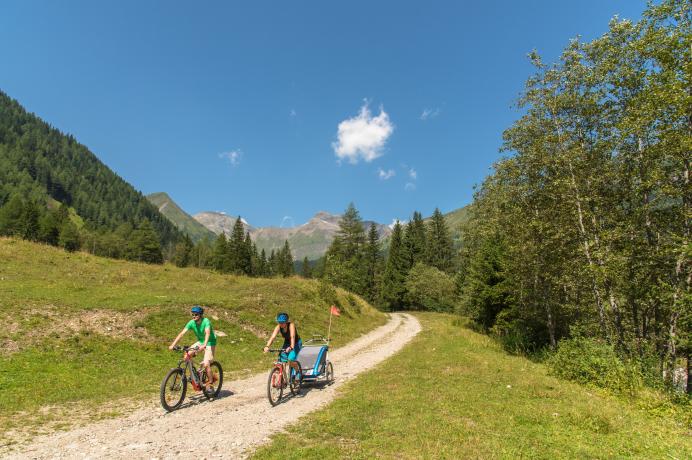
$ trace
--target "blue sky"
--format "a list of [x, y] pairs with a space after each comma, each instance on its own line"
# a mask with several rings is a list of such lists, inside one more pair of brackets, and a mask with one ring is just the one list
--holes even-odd
[[549, 61], [555, 60], [570, 38], [580, 35], [587, 41], [605, 32], [613, 14], [638, 20], [646, 1], [631, 0], [426, 2], [376, 1], [260, 1], [247, 2], [117, 1], [0, 1], [0, 88], [52, 125], [75, 136], [120, 176], [145, 193], [165, 191], [190, 214], [208, 209], [241, 215], [255, 226], [279, 225], [283, 222], [303, 223], [319, 210], [339, 213], [353, 200], [363, 217], [388, 224], [395, 218], [405, 219], [416, 209], [429, 216], [437, 205], [445, 213], [472, 202], [473, 185], [480, 183], [498, 158], [502, 132], [519, 116], [512, 106], [532, 70], [525, 55], [535, 48]]

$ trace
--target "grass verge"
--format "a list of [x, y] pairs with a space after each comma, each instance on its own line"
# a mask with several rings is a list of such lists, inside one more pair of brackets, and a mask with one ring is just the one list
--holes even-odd
[[454, 317], [438, 314], [418, 314], [424, 330], [401, 352], [374, 370], [356, 378], [343, 387], [341, 397], [327, 407], [300, 420], [285, 433], [274, 437], [272, 443], [254, 453], [254, 459], [419, 458], [692, 458], [692, 446], [689, 428], [676, 419], [654, 416], [622, 399], [549, 376], [545, 367], [521, 357], [508, 355], [490, 338], [454, 324]]

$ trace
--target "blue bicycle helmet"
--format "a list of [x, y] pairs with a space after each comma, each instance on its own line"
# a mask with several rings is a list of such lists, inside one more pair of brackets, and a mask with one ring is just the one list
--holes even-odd
[[284, 323], [288, 322], [289, 318], [288, 314], [286, 313], [279, 313], [276, 318], [277, 323]]
[[196, 305], [191, 308], [191, 313], [203, 314], [204, 311], [203, 308], [198, 305]]

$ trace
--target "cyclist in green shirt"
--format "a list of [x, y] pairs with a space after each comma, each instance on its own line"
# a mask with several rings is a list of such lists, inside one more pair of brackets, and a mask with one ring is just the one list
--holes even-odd
[[[214, 359], [216, 344], [216, 336], [214, 332], [209, 318], [203, 318], [204, 309], [198, 305], [196, 305], [191, 308], [192, 319], [188, 322], [169, 347], [172, 350], [188, 330], [192, 330], [197, 338], [197, 342], [190, 347], [196, 348], [200, 351], [204, 350], [204, 355], [203, 364], [206, 370], [208, 378], [207, 385], [211, 385], [212, 379], [210, 364]], [[194, 349], [188, 352], [193, 356], [197, 353]]]

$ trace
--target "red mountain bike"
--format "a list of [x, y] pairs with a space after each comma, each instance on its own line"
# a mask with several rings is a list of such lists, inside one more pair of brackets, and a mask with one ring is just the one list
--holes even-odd
[[170, 412], [178, 408], [182, 403], [186, 395], [188, 381], [195, 391], [201, 391], [207, 399], [216, 398], [220, 393], [223, 381], [223, 372], [221, 366], [218, 362], [214, 361], [210, 364], [212, 376], [211, 384], [207, 390], [208, 375], [204, 367], [201, 363], [196, 368], [192, 360], [193, 357], [198, 348], [184, 347], [177, 346], [172, 350], [177, 351], [183, 351], [183, 357], [178, 363], [177, 367], [170, 370], [162, 381], [160, 389], [160, 402], [164, 409]]
[[274, 364], [272, 369], [269, 374], [267, 388], [267, 393], [269, 401], [272, 406], [276, 406], [281, 399], [285, 388], [288, 387], [292, 395], [297, 395], [300, 391], [302, 380], [302, 370], [298, 361], [294, 361], [298, 367], [297, 371], [288, 364], [285, 349], [270, 349], [269, 352], [278, 352], [277, 360]]

